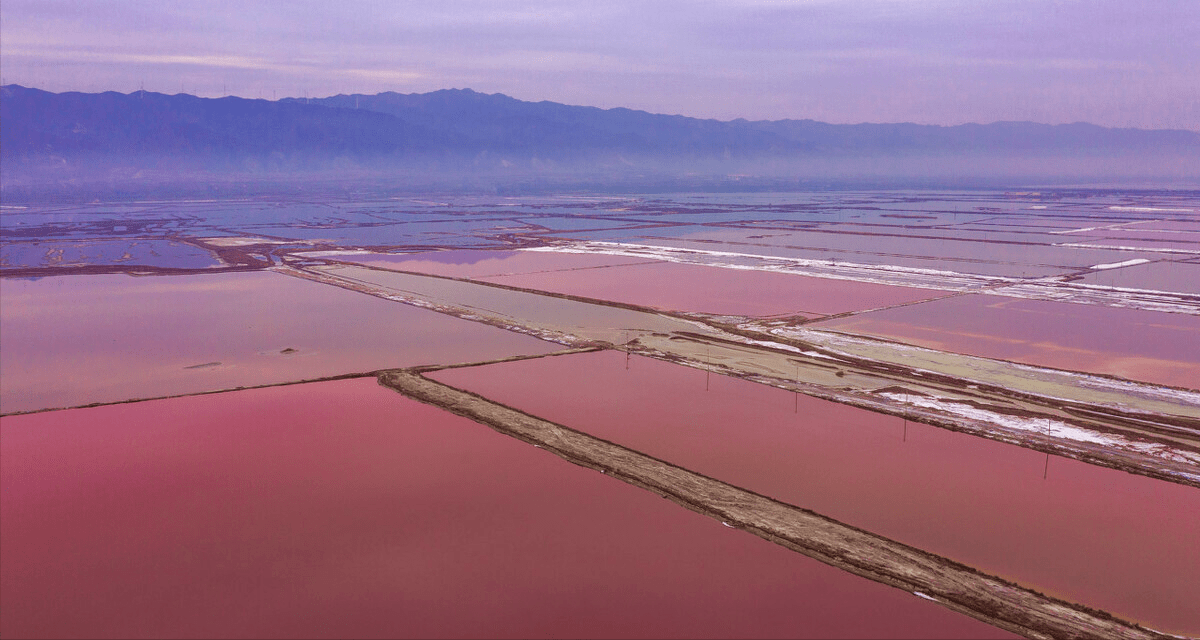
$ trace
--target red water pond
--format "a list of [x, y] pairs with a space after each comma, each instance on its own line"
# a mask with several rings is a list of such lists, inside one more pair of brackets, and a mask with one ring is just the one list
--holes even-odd
[[450, 250], [407, 254], [366, 254], [329, 256], [338, 261], [382, 268], [451, 277], [469, 278], [548, 271], [592, 268], [645, 262], [645, 259], [604, 255], [495, 250]]
[[842, 405], [659, 361], [633, 357], [627, 370], [623, 353], [599, 352], [436, 372], [432, 377], [517, 408], [691, 469], [1016, 581], [1042, 591], [1175, 632], [1200, 633], [1200, 581], [1200, 546], [1195, 543], [1200, 527], [1200, 490], [1053, 457], [1037, 452]]
[[5, 413], [281, 382], [418, 364], [468, 362], [520, 354], [548, 353], [559, 345], [371, 296], [269, 272], [185, 276], [132, 277], [123, 275], [67, 276], [28, 280], [3, 279], [0, 312], [0, 406]]
[[922, 289], [810, 277], [779, 273], [661, 262], [594, 269], [550, 272], [480, 278], [488, 282], [670, 310], [749, 316], [802, 315], [811, 317], [931, 299], [946, 296], [944, 292]]
[[904, 592], [858, 578], [676, 506], [672, 503], [446, 412], [405, 399], [368, 378], [7, 417], [0, 420], [0, 600], [3, 637], [731, 637], [1006, 637], [1002, 632]]
[[982, 295], [966, 295], [815, 323], [812, 327], [882, 337], [931, 348], [1064, 369], [1114, 375], [1130, 379], [1195, 389], [1200, 383], [1200, 318], [1190, 315]]

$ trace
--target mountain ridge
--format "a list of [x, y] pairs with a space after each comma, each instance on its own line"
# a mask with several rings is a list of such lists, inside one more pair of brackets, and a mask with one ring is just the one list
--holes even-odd
[[196, 171], [222, 173], [278, 173], [338, 170], [531, 175], [654, 173], [658, 175], [900, 175], [927, 176], [979, 174], [1186, 176], [1200, 175], [1200, 132], [1103, 127], [1089, 123], [1051, 124], [1005, 121], [987, 124], [925, 125], [910, 123], [832, 124], [806, 119], [724, 121], [654, 113], [621, 107], [605, 108], [528, 101], [466, 89], [446, 89], [420, 94], [342, 94], [321, 98], [286, 98], [275, 101], [235, 97], [211, 98], [150, 92], [54, 93], [13, 85], [0, 86], [0, 153], [6, 181], [111, 171]]

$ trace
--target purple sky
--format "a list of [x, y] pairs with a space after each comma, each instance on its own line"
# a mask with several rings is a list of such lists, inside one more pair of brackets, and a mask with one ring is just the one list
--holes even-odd
[[727, 119], [811, 118], [835, 123], [905, 121], [934, 124], [1027, 120], [1052, 123], [1086, 121], [1104, 125], [1200, 130], [1200, 0], [734, 0], [693, 2], [600, 0], [550, 2], [305, 0], [285, 3], [218, 0], [4, 0], [0, 5], [0, 59], [4, 81], [56, 91], [149, 90], [214, 96], [277, 97], [394, 90], [405, 93], [464, 87], [521, 98]]

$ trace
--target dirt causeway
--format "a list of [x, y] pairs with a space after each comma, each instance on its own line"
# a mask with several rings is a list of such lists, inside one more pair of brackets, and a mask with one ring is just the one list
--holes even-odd
[[941, 557], [850, 526], [821, 515], [709, 478], [644, 454], [501, 405], [480, 396], [429, 380], [413, 370], [394, 370], [380, 374], [380, 383], [405, 395], [487, 425], [500, 432], [545, 449], [575, 464], [587, 467], [658, 494], [685, 507], [852, 573], [931, 599], [951, 609], [1030, 638], [1165, 638], [1170, 637], [1116, 618], [1107, 613], [1050, 597]]

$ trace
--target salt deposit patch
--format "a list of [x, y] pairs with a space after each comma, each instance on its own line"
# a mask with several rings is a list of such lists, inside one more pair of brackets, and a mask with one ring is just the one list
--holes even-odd
[[1116, 263], [1099, 264], [1091, 266], [1091, 269], [1098, 270], [1103, 270], [1124, 267], [1142, 264], [1151, 262], [1147, 259], [1138, 258]]

